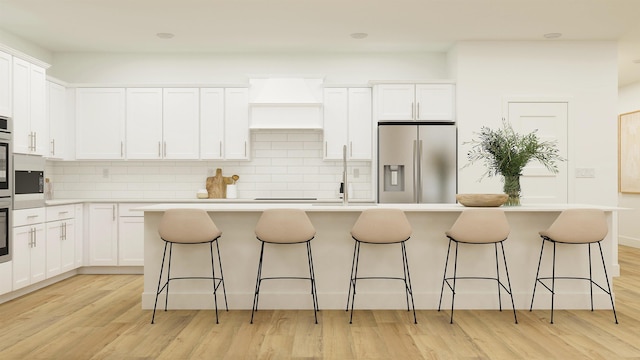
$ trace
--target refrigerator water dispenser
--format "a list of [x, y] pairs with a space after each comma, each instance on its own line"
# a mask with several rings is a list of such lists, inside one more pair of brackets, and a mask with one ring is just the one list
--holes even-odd
[[404, 165], [384, 165], [384, 191], [404, 191], [404, 171], [405, 169]]

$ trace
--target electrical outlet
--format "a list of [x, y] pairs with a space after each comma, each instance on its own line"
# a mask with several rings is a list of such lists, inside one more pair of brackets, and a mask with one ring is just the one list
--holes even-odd
[[209, 168], [208, 170], [207, 168], [207, 177], [213, 177], [214, 175], [214, 170], [213, 168]]
[[595, 169], [593, 168], [576, 168], [575, 171], [575, 177], [578, 178], [595, 178]]
[[102, 177], [105, 178], [109, 178], [109, 169], [107, 168], [103, 168], [102, 173]]
[[353, 171], [353, 177], [355, 178], [359, 178], [359, 170], [358, 168], [354, 168]]

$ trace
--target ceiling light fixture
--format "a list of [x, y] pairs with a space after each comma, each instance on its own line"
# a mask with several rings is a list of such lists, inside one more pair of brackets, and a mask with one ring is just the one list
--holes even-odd
[[353, 33], [349, 35], [354, 39], [363, 39], [369, 36], [368, 35], [367, 33]]
[[174, 37], [174, 34], [170, 33], [166, 33], [162, 32], [161, 33], [157, 33], [156, 36], [161, 39], [170, 39]]
[[556, 39], [561, 37], [563, 35], [560, 33], [549, 33], [542, 35], [547, 39]]

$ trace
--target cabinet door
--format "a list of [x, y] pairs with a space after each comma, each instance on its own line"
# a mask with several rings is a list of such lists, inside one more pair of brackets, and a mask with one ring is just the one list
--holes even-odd
[[163, 157], [167, 159], [190, 159], [194, 160], [199, 158], [199, 142], [200, 132], [199, 125], [200, 121], [199, 116], [199, 90], [192, 88], [176, 88], [174, 89], [164, 89], [163, 94]]
[[224, 126], [224, 89], [220, 88], [204, 88], [200, 90], [200, 155], [201, 159], [223, 159]]
[[249, 159], [249, 120], [248, 89], [244, 88], [227, 88], [225, 91], [225, 116], [224, 157], [228, 160], [242, 160]]
[[414, 101], [415, 97], [415, 85], [411, 84], [383, 84], [377, 86], [377, 117], [379, 121], [407, 121], [414, 120], [415, 115], [414, 112], [415, 105]]
[[12, 255], [13, 271], [13, 291], [17, 290], [30, 284], [30, 269], [31, 249], [33, 241], [33, 226], [20, 226], [13, 229], [13, 251]]
[[12, 291], [13, 281], [13, 265], [12, 261], [0, 263], [0, 277], [4, 280], [0, 282], [0, 295], [5, 294]]
[[420, 84], [416, 86], [416, 116], [417, 120], [434, 121], [454, 121], [454, 84]]
[[76, 90], [76, 159], [122, 159], [124, 155], [125, 107], [125, 91], [121, 88], [81, 88]]
[[138, 217], [120, 217], [119, 222], [118, 264], [121, 266], [144, 266], [144, 217], [140, 216]]
[[118, 258], [117, 243], [117, 213], [115, 204], [89, 204], [89, 219], [88, 223], [89, 241], [89, 257], [88, 264], [91, 266], [116, 266]]
[[83, 224], [84, 218], [84, 204], [76, 204], [75, 207], [74, 241], [75, 243], [75, 264], [74, 268], [78, 268], [84, 266], [84, 238], [85, 240]]
[[30, 255], [30, 274], [31, 284], [41, 281], [46, 279], [46, 237], [44, 223], [33, 225], [34, 231], [34, 243]]
[[63, 273], [72, 270], [76, 268], [75, 263], [76, 259], [75, 254], [76, 247], [75, 224], [75, 219], [69, 219], [62, 221], [62, 233], [60, 250], [61, 250], [60, 256], [61, 272]]
[[348, 145], [348, 138], [347, 127], [349, 111], [348, 108], [348, 93], [346, 88], [325, 88], [323, 96], [323, 120], [324, 124], [323, 128], [325, 144], [324, 159], [343, 159], [343, 146]]
[[0, 51], [0, 116], [5, 116], [12, 117], [12, 67], [13, 57], [5, 52]]
[[131, 88], [126, 90], [126, 155], [127, 159], [158, 159], [162, 157], [162, 89], [158, 88]]
[[38, 155], [43, 155], [47, 154], [48, 146], [47, 120], [46, 111], [46, 76], [45, 69], [36, 65], [30, 64], [29, 87], [30, 125], [30, 129], [32, 136], [33, 147], [31, 153]]
[[46, 249], [46, 277], [49, 278], [57, 275], [61, 273], [61, 260], [62, 226], [62, 221], [55, 221], [53, 222], [47, 222], [45, 227], [46, 229], [46, 240], [47, 244]]
[[68, 158], [68, 154], [66, 151], [67, 135], [71, 130], [68, 126], [66, 118], [66, 88], [60, 85], [52, 82], [47, 82], [47, 104], [48, 126], [49, 141], [48, 142], [48, 149], [44, 155], [49, 158], [62, 159]]
[[29, 84], [30, 64], [22, 59], [14, 58], [13, 62], [13, 148], [14, 152], [27, 154], [31, 152], [32, 144], [32, 136], [30, 126], [30, 117], [29, 88]]
[[372, 160], [372, 130], [373, 126], [372, 119], [372, 97], [370, 88], [350, 88], [348, 94], [349, 101], [348, 106], [348, 120], [349, 152], [348, 154], [350, 159], [359, 160]]

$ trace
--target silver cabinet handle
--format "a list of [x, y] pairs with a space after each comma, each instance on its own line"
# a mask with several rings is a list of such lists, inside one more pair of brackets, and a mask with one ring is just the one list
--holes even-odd
[[115, 211], [115, 205], [112, 205], [112, 221], [115, 221], [115, 216], [116, 218]]
[[420, 104], [418, 101], [417, 106], [417, 115], [416, 119], [420, 119]]
[[37, 132], [34, 132], [33, 141], [33, 151], [36, 151], [37, 139]]
[[245, 139], [244, 146], [244, 156], [247, 157], [247, 142]]
[[51, 155], [55, 155], [55, 139], [52, 139], [51, 142]]
[[411, 118], [414, 119], [415, 119], [414, 112], [415, 105], [413, 101], [411, 104]]
[[422, 199], [422, 178], [421, 163], [423, 144], [422, 140], [419, 140], [418, 147], [418, 153], [417, 151], [418, 157], [417, 161], [418, 169], [418, 180], [417, 185], [418, 191], [417, 196], [418, 204]]
[[160, 158], [162, 156], [161, 151], [162, 146], [160, 141], [158, 141], [158, 157]]
[[121, 157], [124, 157], [124, 144], [122, 140], [120, 146], [121, 153]]
[[350, 142], [349, 147], [350, 151], [350, 155], [349, 155], [351, 159], [353, 156], [353, 149], [352, 142]]
[[220, 141], [219, 144], [219, 156], [221, 157], [223, 156], [222, 151], [222, 141]]
[[417, 196], [417, 178], [418, 180], [417, 173], [417, 161], [418, 163], [417, 156], [417, 140], [414, 140], [413, 143], [413, 184], [414, 200], [417, 204], [418, 197]]
[[328, 143], [329, 142], [325, 141], [325, 157], [329, 156], [328, 155]]

